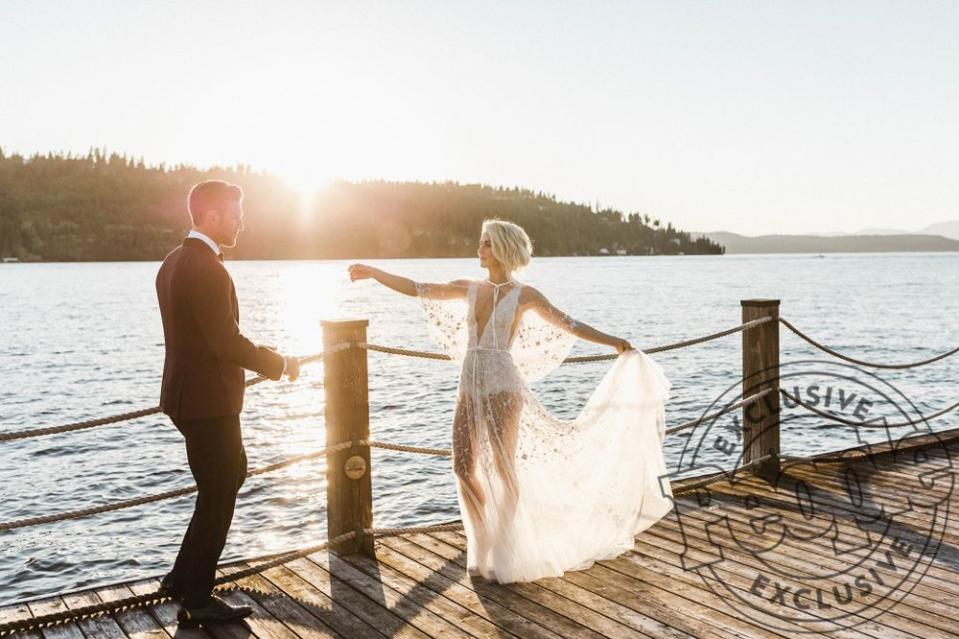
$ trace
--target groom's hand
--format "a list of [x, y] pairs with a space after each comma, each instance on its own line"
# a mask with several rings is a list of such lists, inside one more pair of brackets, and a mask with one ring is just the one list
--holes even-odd
[[295, 356], [283, 356], [286, 364], [285, 374], [288, 376], [288, 381], [293, 382], [299, 377], [300, 371], [300, 365], [299, 358]]

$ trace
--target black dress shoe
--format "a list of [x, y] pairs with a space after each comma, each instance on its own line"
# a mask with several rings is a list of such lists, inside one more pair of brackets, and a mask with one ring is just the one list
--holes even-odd
[[214, 595], [205, 605], [194, 607], [182, 606], [178, 612], [177, 619], [180, 625], [187, 628], [194, 628], [200, 625], [233, 621], [250, 616], [254, 612], [250, 606], [233, 606]]

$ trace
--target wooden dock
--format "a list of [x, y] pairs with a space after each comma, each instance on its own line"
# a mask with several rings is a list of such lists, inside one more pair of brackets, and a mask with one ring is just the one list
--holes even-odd
[[[238, 582], [247, 589], [227, 595], [229, 602], [253, 605], [256, 614], [245, 624], [239, 623], [198, 630], [178, 630], [173, 602], [14, 636], [78, 639], [97, 637], [280, 637], [405, 638], [492, 637], [547, 638], [776, 637], [817, 636], [928, 639], [959, 636], [959, 527], [949, 505], [955, 489], [951, 461], [959, 451], [959, 428], [938, 434], [915, 437], [903, 448], [887, 445], [846, 463], [804, 462], [785, 466], [778, 491], [757, 476], [744, 474], [677, 497], [678, 510], [638, 537], [633, 551], [588, 569], [530, 583], [496, 584], [466, 574], [465, 538], [461, 532], [416, 533], [375, 539], [374, 558], [323, 551]], [[760, 561], [765, 574], [834, 573], [838, 575], [868, 574], [871, 567], [886, 584], [909, 571], [911, 579], [891, 595], [876, 591], [856, 601], [866, 607], [830, 622], [830, 609], [816, 608], [814, 590], [797, 599], [824, 618], [818, 625], [783, 618], [798, 612], [779, 610], [774, 600], [759, 608], [736, 602], [775, 598], [773, 582], [759, 581], [759, 595], [750, 595]], [[0, 611], [0, 623], [152, 591], [159, 583], [148, 579], [11, 606]], [[749, 543], [758, 519], [805, 533], [805, 538], [783, 542], [757, 556]], [[834, 541], [862, 539], [865, 529], [874, 532], [872, 546], [835, 553]], [[850, 499], [841, 479], [853, 472], [861, 481], [861, 500]], [[804, 506], [784, 498], [799, 482], [815, 498]], [[884, 504], [891, 517], [870, 519], [862, 504]], [[879, 534], [897, 549], [912, 543], [913, 552], [888, 557]], [[701, 576], [708, 571], [723, 583], [719, 589]], [[723, 560], [709, 564], [721, 546]], [[723, 516], [729, 525], [708, 525]], [[823, 522], [836, 522], [834, 533]], [[922, 553], [921, 539], [931, 539]], [[782, 601], [794, 601], [792, 591]]]

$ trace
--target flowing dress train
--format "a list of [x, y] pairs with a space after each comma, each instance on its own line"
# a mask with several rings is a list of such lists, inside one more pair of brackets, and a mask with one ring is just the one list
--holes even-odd
[[[613, 558], [633, 548], [633, 537], [656, 522], [671, 509], [672, 501], [662, 449], [665, 404], [671, 385], [659, 364], [639, 350], [627, 351], [616, 359], [574, 420], [561, 420], [550, 413], [531, 392], [527, 384], [544, 376], [563, 360], [576, 338], [568, 331], [576, 322], [562, 313], [563, 322], [549, 322], [531, 310], [520, 312], [519, 301], [524, 284], [514, 280], [496, 286], [484, 280], [459, 280], [463, 295], [450, 298], [450, 284], [416, 284], [416, 289], [426, 315], [431, 335], [461, 368], [452, 435], [452, 463], [467, 546], [467, 571], [501, 583], [532, 580], [589, 568], [597, 560]], [[487, 306], [488, 320], [476, 317]]]

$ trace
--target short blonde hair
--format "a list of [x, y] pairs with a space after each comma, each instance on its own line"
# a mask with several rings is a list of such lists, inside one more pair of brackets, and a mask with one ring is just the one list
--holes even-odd
[[492, 253], [508, 272], [520, 270], [530, 262], [533, 250], [531, 242], [525, 230], [515, 223], [497, 219], [488, 219], [483, 222], [482, 231], [488, 233], [491, 241]]

